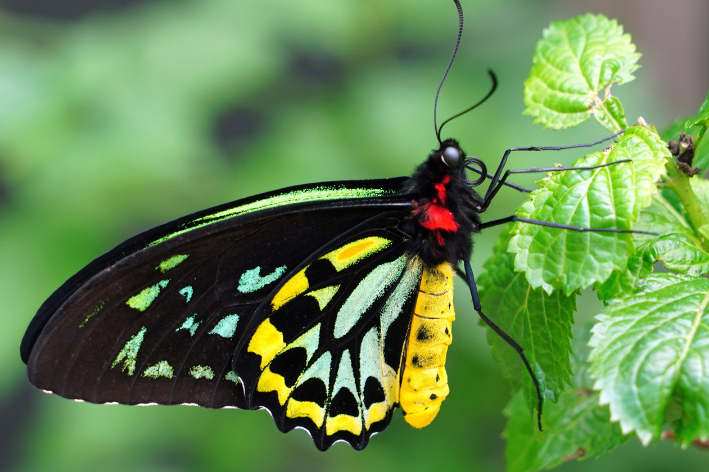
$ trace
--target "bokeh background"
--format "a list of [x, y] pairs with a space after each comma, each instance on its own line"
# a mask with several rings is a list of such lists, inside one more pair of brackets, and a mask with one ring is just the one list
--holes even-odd
[[[341, 443], [320, 454], [304, 432], [279, 433], [267, 413], [182, 407], [135, 407], [90, 405], [43, 394], [29, 386], [18, 352], [20, 339], [36, 309], [60, 284], [89, 261], [135, 233], [190, 212], [271, 189], [313, 181], [376, 178], [409, 174], [435, 144], [431, 114], [434, 92], [452, 48], [457, 26], [453, 3], [446, 0], [6, 0], [0, 4], [0, 469], [13, 471], [364, 470], [504, 470], [503, 411], [510, 391], [492, 357], [463, 290], [457, 294], [456, 340], [447, 356], [452, 393], [435, 422], [420, 432], [407, 426], [397, 413], [388, 431], [374, 438], [363, 453]], [[631, 118], [641, 115], [660, 128], [697, 110], [709, 86], [708, 28], [709, 3], [704, 0], [463, 0], [467, 23], [459, 56], [440, 98], [441, 119], [478, 100], [490, 87], [486, 69], [495, 69], [501, 83], [497, 93], [483, 107], [448, 126], [444, 134], [458, 137], [467, 151], [495, 166], [506, 147], [569, 144], [596, 140], [608, 133], [592, 121], [562, 134], [544, 130], [522, 115], [522, 85], [530, 67], [535, 43], [547, 23], [588, 11], [618, 18], [644, 54], [636, 81], [615, 89]], [[563, 465], [561, 471], [705, 471], [709, 453], [693, 449], [683, 451], [667, 441], [644, 448], [634, 441], [601, 459]], [[579, 152], [513, 154], [511, 168], [572, 162]], [[485, 217], [489, 219], [510, 215], [525, 197], [506, 188]], [[479, 273], [497, 233], [493, 230], [477, 237], [474, 269]], [[580, 299], [578, 325], [585, 328], [599, 306], [591, 293]], [[517, 181], [530, 187], [534, 178], [524, 175]]]

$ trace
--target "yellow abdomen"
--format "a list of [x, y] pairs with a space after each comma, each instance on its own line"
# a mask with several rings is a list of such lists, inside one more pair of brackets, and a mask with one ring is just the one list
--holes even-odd
[[445, 363], [448, 346], [452, 342], [451, 329], [455, 315], [453, 305], [453, 282], [455, 275], [454, 267], [447, 262], [434, 267], [424, 267], [420, 286], [410, 330], [404, 368], [401, 376], [400, 401], [407, 423], [414, 427], [419, 428], [426, 426], [434, 419], [440, 408], [441, 403], [449, 393]]

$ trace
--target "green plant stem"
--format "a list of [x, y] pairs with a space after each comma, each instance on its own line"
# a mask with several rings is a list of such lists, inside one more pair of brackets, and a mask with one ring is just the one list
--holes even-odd
[[[678, 197], [683, 205], [692, 226], [697, 230], [709, 222], [701, 209], [700, 203], [690, 187], [689, 177], [680, 170], [676, 165], [675, 161], [671, 158], [666, 165], [667, 175], [664, 180], [665, 187], [673, 191]], [[701, 244], [705, 250], [709, 250], [709, 240]]]

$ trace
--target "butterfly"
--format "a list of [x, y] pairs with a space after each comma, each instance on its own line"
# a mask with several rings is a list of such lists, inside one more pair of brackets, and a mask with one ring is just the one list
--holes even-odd
[[[552, 225], [514, 217], [483, 223], [480, 217], [503, 184], [522, 189], [505, 181], [510, 172], [502, 175], [509, 150], [492, 176], [480, 159], [467, 156], [455, 139], [442, 140], [433, 115], [439, 144], [411, 176], [381, 180], [329, 182], [292, 187], [254, 196], [191, 214], [139, 234], [91, 262], [54, 292], [33, 317], [20, 346], [31, 383], [47, 392], [94, 403], [147, 404], [186, 404], [214, 408], [267, 409], [282, 432], [298, 428], [308, 431], [321, 451], [342, 440], [361, 451], [372, 435], [387, 428], [398, 405], [408, 423], [420, 429], [433, 421], [449, 391], [444, 361], [452, 339], [453, 283], [461, 261], [476, 312], [518, 352], [537, 387], [541, 416], [541, 396], [538, 383], [519, 346], [483, 314], [469, 261], [472, 251], [471, 235], [484, 229], [513, 220]], [[473, 190], [488, 178], [492, 181], [483, 197]], [[480, 179], [470, 182], [466, 171], [480, 173]], [[460, 18], [458, 45], [462, 28], [462, 10], [456, 0]]]

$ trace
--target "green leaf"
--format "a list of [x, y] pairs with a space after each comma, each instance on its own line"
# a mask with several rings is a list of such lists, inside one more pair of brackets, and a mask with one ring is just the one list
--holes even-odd
[[704, 278], [666, 274], [655, 274], [642, 281], [638, 292], [609, 306], [597, 317], [599, 321], [592, 331], [591, 375], [597, 380], [593, 388], [601, 392], [600, 404], [610, 404], [612, 421], [619, 421], [623, 432], [635, 431], [646, 446], [652, 438], [658, 438], [670, 410], [674, 408], [672, 426], [679, 440], [686, 444], [695, 439], [709, 437], [709, 309], [709, 280]]
[[693, 164], [694, 167], [698, 167], [706, 170], [709, 165], [709, 145], [708, 140], [704, 139], [705, 133], [709, 124], [709, 92], [706, 98], [700, 108], [697, 116], [694, 117], [685, 121], [684, 124], [685, 129], [688, 130], [693, 127], [700, 127], [695, 136], [695, 154]]
[[709, 240], [709, 224], [702, 226], [698, 228], [698, 232], [701, 238], [702, 237], [704, 241], [705, 240]]
[[699, 208], [705, 219], [709, 221], [709, 180], [694, 177], [689, 179], [690, 187], [697, 200]]
[[604, 106], [598, 107], [594, 114], [595, 119], [606, 128], [615, 132], [628, 128], [625, 112], [621, 102], [615, 97], [610, 97], [605, 102]]
[[700, 243], [694, 239], [682, 234], [670, 234], [660, 237], [649, 245], [652, 256], [656, 261], [662, 260], [666, 268], [682, 274], [695, 275], [701, 275], [709, 272], [709, 254], [703, 250]]
[[[592, 153], [575, 162], [573, 166], [592, 166], [627, 159], [632, 161], [590, 170], [561, 172], [541, 182], [542, 188], [531, 193], [530, 198], [516, 213], [521, 217], [589, 228], [609, 228], [629, 230], [632, 222], [637, 221], [640, 210], [652, 203], [652, 195], [656, 190], [655, 183], [664, 172], [664, 165], [669, 154], [664, 142], [650, 129], [636, 126], [628, 129], [618, 143], [609, 151]], [[632, 235], [625, 233], [578, 232], [517, 222], [514, 228], [515, 233], [508, 250], [515, 253], [515, 271], [526, 271], [526, 278], [533, 288], [543, 287], [548, 293], [561, 288], [566, 295], [597, 282], [603, 283], [613, 272], [626, 267], [628, 256], [635, 251]]]
[[[633, 72], [639, 67], [636, 63], [640, 56], [635, 49], [628, 34], [623, 34], [623, 27], [602, 15], [585, 14], [562, 22], [553, 22], [544, 32], [543, 37], [537, 44], [534, 56], [534, 63], [529, 78], [525, 81], [524, 101], [527, 108], [523, 114], [536, 117], [535, 123], [543, 124], [545, 128], [558, 129], [575, 126], [585, 121], [603, 102], [599, 93], [614, 83], [620, 84], [634, 80]], [[625, 119], [618, 102], [610, 106], [617, 110], [611, 114], [605, 113], [603, 119]], [[610, 98], [610, 94], [606, 93], [606, 98]]]
[[545, 431], [541, 433], [535, 430], [534, 422], [525, 406], [523, 397], [519, 394], [514, 397], [508, 405], [504, 413], [509, 418], [503, 436], [507, 439], [506, 452], [508, 472], [532, 472], [545, 468], [551, 468], [573, 459], [583, 459], [600, 455], [610, 451], [627, 440], [630, 436], [624, 436], [619, 426], [610, 422], [610, 413], [607, 406], [598, 406], [599, 394], [580, 391], [563, 393], [558, 404], [546, 406], [543, 420]]
[[[574, 381], [574, 390], [563, 393], [557, 404], [546, 404], [543, 418], [544, 432], [536, 431], [533, 419], [525, 407], [523, 398], [519, 394], [512, 398], [505, 411], [508, 420], [503, 436], [507, 439], [506, 452], [509, 472], [531, 472], [546, 468], [550, 468], [576, 458], [581, 459], [598, 456], [611, 450], [623, 443], [631, 436], [623, 436], [619, 424], [610, 422], [610, 412], [608, 406], [599, 406], [599, 393], [590, 391], [585, 374], [588, 364], [584, 361], [575, 360], [573, 367], [575, 372]], [[573, 344], [580, 354], [585, 354], [588, 350], [583, 344], [589, 337], [582, 335]]]
[[[485, 270], [478, 279], [480, 289], [483, 312], [522, 346], [540, 384], [543, 396], [556, 402], [566, 383], [570, 382], [571, 368], [569, 357], [571, 350], [570, 343], [573, 314], [576, 310], [575, 295], [565, 296], [559, 292], [548, 294], [540, 289], [532, 289], [527, 282], [523, 273], [514, 273], [514, 256], [506, 252], [510, 237], [508, 224], [507, 231], [503, 230], [494, 247], [493, 255], [485, 263]], [[492, 330], [488, 329], [488, 341], [492, 347], [493, 356], [500, 362], [505, 377], [509, 379], [515, 391], [522, 388], [531, 411], [537, 407], [536, 391], [529, 375], [516, 352]]]
[[[633, 226], [633, 230], [653, 232], [660, 234], [667, 234], [671, 233], [680, 234], [693, 235], [693, 231], [685, 216], [677, 210], [682, 206], [678, 201], [672, 202], [665, 197], [676, 199], [676, 195], [672, 192], [659, 192], [654, 194], [650, 205], [641, 211], [638, 221]], [[643, 243], [652, 241], [658, 238], [654, 235], [634, 234], [634, 240], [638, 243]]]
[[700, 108], [698, 113], [695, 117], [688, 119], [684, 122], [684, 126], [687, 130], [694, 126], [701, 126], [706, 127], [709, 123], [709, 92], [706, 98]]
[[627, 267], [623, 270], [612, 274], [606, 282], [596, 287], [599, 299], [608, 302], [629, 296], [636, 292], [636, 285], [651, 274], [655, 262], [662, 261], [665, 267], [681, 274], [700, 275], [709, 272], [709, 255], [695, 238], [686, 234], [666, 234], [653, 241], [642, 246], [629, 258]]
[[636, 292], [636, 285], [639, 280], [645, 278], [651, 274], [655, 260], [647, 244], [638, 249], [636, 253], [629, 257], [627, 265], [623, 270], [614, 272], [611, 275], [603, 284], [597, 284], [596, 288], [598, 298], [608, 304], [615, 299], [624, 297]]
[[709, 139], [702, 139], [697, 145], [695, 149], [695, 154], [693, 162], [693, 167], [697, 167], [705, 171], [709, 168]]

